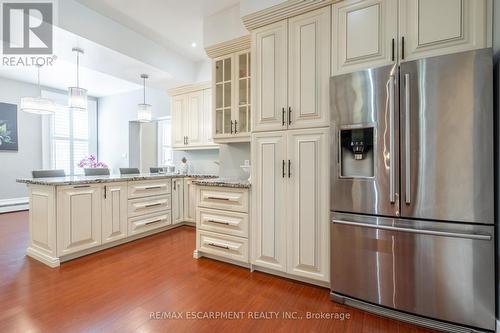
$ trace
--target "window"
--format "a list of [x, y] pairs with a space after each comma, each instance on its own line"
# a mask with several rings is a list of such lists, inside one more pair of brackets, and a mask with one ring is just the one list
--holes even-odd
[[64, 106], [67, 98], [65, 94], [50, 92], [43, 92], [44, 97], [53, 99], [58, 105], [54, 115], [48, 116], [43, 123], [44, 129], [44, 136], [49, 138], [48, 142], [44, 140], [46, 147], [44, 150], [44, 159], [44, 168], [57, 169], [64, 169], [67, 175], [76, 175], [83, 174], [83, 169], [78, 167], [78, 163], [82, 159], [90, 154], [96, 154], [97, 148], [97, 135], [96, 131], [97, 125], [97, 102], [89, 99], [88, 110], [74, 109], [70, 109]]
[[158, 157], [159, 165], [162, 166], [172, 165], [173, 155], [171, 141], [172, 134], [171, 129], [171, 117], [166, 118], [158, 121], [158, 127], [159, 143], [158, 147], [159, 147]]

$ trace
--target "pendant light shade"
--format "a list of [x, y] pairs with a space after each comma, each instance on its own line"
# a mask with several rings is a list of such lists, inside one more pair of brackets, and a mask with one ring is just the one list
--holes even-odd
[[145, 95], [145, 81], [148, 77], [148, 75], [144, 74], [140, 76], [143, 80], [143, 103], [139, 104], [138, 105], [138, 114], [137, 112], [138, 121], [143, 122], [147, 122], [151, 121], [152, 117], [152, 105], [148, 104], [146, 104]]
[[37, 114], [51, 114], [55, 112], [55, 104], [52, 100], [45, 98], [41, 98], [40, 77], [40, 67], [42, 66], [37, 66], [38, 76], [37, 83], [38, 81], [38, 85], [39, 97], [21, 97], [20, 104], [20, 110], [24, 112], [32, 113]]
[[72, 50], [76, 53], [77, 59], [77, 83], [76, 87], [68, 87], [68, 107], [71, 108], [83, 109], [87, 109], [87, 90], [79, 87], [79, 56], [85, 52], [79, 48], [73, 48]]

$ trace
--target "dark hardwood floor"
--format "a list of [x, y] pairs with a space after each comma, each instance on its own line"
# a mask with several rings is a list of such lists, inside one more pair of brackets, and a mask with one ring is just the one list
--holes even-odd
[[[194, 260], [192, 254], [195, 244], [195, 229], [188, 227], [182, 227], [65, 263], [59, 268], [52, 269], [24, 255], [28, 239], [28, 212], [0, 214], [0, 332], [210, 332], [377, 332], [432, 332], [411, 325], [383, 318], [351, 308], [332, 303], [329, 299], [328, 290], [257, 272], [251, 273], [246, 269], [208, 259]], [[337, 312], [350, 314], [351, 318], [346, 320], [310, 319], [295, 320], [291, 319], [248, 319], [248, 312], [265, 312], [293, 312], [303, 316], [308, 312]], [[224, 311], [245, 312], [244, 319], [188, 319], [187, 314], [195, 311]], [[180, 312], [182, 319], [151, 319], [151, 312]]]

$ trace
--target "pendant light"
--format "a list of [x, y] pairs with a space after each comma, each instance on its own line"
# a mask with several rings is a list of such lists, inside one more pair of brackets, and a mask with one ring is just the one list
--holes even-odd
[[143, 74], [140, 76], [143, 80], [143, 102], [142, 104], [138, 104], [138, 111], [137, 115], [138, 117], [138, 121], [143, 122], [147, 122], [151, 121], [152, 117], [152, 105], [148, 104], [146, 104], [145, 93], [145, 82], [148, 77], [150, 77], [146, 74]]
[[79, 87], [79, 56], [85, 52], [81, 49], [76, 47], [71, 50], [76, 53], [77, 59], [77, 74], [76, 72], [77, 83], [76, 87], [68, 87], [68, 107], [71, 108], [83, 109], [87, 109], [87, 90]]
[[37, 65], [37, 70], [38, 76], [37, 82], [39, 94], [38, 97], [21, 97], [20, 104], [20, 110], [25, 112], [37, 114], [51, 114], [55, 112], [55, 104], [52, 100], [45, 98], [41, 98], [40, 75], [40, 65]]

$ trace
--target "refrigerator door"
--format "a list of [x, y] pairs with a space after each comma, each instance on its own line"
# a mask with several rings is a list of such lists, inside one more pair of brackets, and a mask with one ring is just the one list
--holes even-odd
[[332, 77], [330, 83], [332, 133], [331, 148], [331, 195], [330, 208], [335, 211], [364, 213], [368, 214], [396, 216], [399, 212], [399, 168], [398, 155], [399, 149], [398, 74], [396, 66], [387, 66], [344, 75]]
[[331, 227], [331, 276], [331, 288], [334, 293], [395, 309], [427, 317], [490, 330], [495, 328], [494, 230], [494, 226], [450, 223], [437, 223], [433, 221], [422, 221], [375, 217], [359, 215], [333, 213]]
[[494, 220], [493, 103], [492, 52], [490, 48], [403, 63], [400, 68], [401, 164], [401, 216], [410, 218], [475, 223], [493, 224]]

